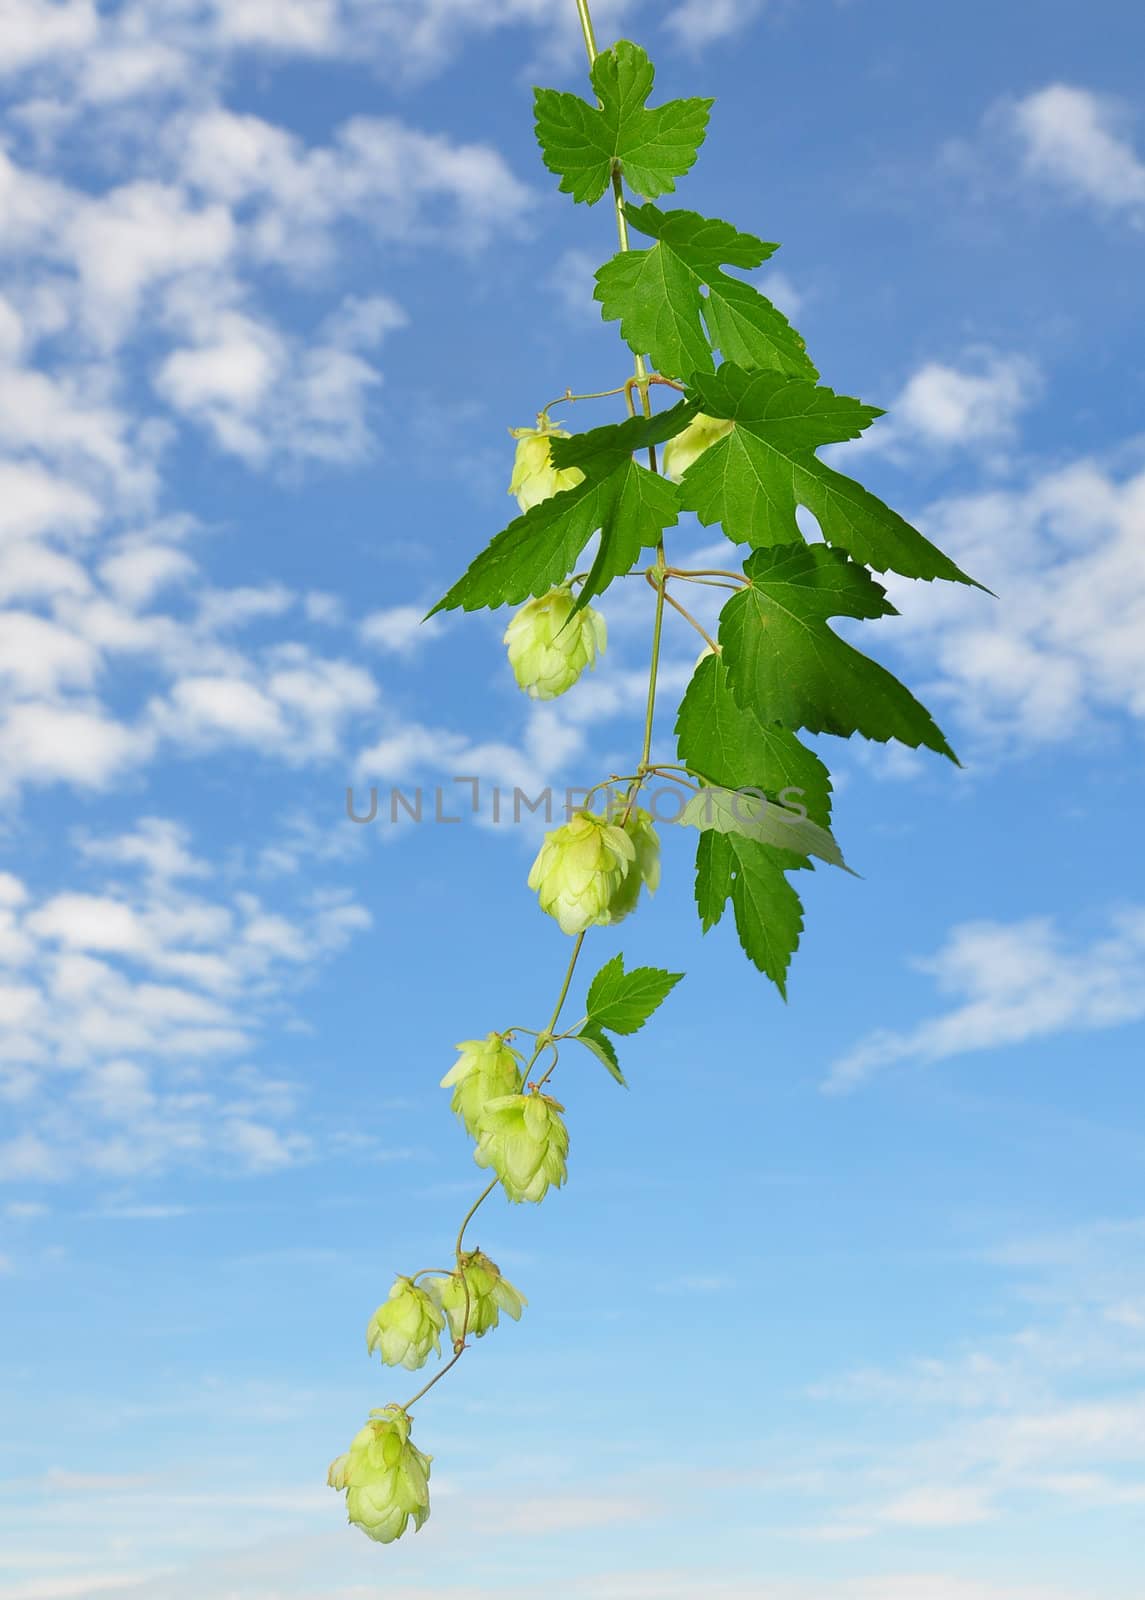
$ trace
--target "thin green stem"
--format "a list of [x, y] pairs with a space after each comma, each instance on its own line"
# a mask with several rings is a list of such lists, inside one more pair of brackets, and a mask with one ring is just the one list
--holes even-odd
[[612, 397], [623, 393], [631, 380], [625, 380], [627, 382], [609, 390], [578, 394], [569, 389], [555, 399], [549, 402], [544, 408], [545, 414], [559, 404]]
[[590, 70], [595, 62], [598, 52], [594, 29], [589, 7], [588, 0], [576, 0], [578, 15], [581, 24]]
[[721, 578], [732, 581], [736, 586], [750, 586], [750, 580], [744, 574], [724, 569], [682, 569], [671, 566], [668, 570], [669, 575], [689, 581], [700, 581], [704, 578]]
[[413, 1397], [404, 1403], [401, 1409], [408, 1414], [411, 1407], [434, 1387], [456, 1364], [465, 1352], [467, 1347], [463, 1342], [451, 1358], [430, 1381], [425, 1384]]
[[464, 1235], [472, 1218], [485, 1200], [497, 1186], [499, 1180], [493, 1179], [473, 1204], [462, 1222], [458, 1232], [455, 1247], [455, 1256], [461, 1258]]
[[[714, 653], [719, 654], [719, 647], [716, 642], [693, 615], [670, 595], [665, 588], [664, 597], [666, 603], [684, 617], [706, 642], [709, 647]], [[651, 576], [648, 581], [653, 582]]]
[[[555, 1028], [568, 993], [586, 935], [583, 931], [576, 938], [562, 986], [545, 1034], [551, 1036]], [[542, 1050], [539, 1044], [530, 1066], [534, 1063]]]

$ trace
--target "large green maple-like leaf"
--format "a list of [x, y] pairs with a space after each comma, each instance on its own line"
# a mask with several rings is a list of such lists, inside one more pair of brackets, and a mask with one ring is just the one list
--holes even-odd
[[579, 202], [596, 203], [609, 187], [614, 172], [620, 172], [636, 194], [653, 198], [675, 189], [675, 180], [691, 168], [705, 136], [712, 100], [700, 98], [673, 100], [654, 110], [645, 105], [654, 83], [654, 69], [644, 50], [625, 39], [597, 56], [590, 76], [600, 104], [596, 108], [577, 95], [549, 89], [535, 90], [536, 131], [546, 167], [561, 178], [560, 189]]
[[753, 708], [761, 720], [777, 722], [794, 731], [801, 729], [847, 737], [855, 733], [876, 741], [896, 740], [910, 747], [925, 746], [958, 761], [930, 714], [891, 673], [837, 636], [827, 624], [830, 617], [872, 618], [897, 614], [882, 589], [862, 566], [824, 545], [790, 544], [753, 552], [744, 566], [750, 585], [732, 597], [721, 612], [719, 639], [732, 693], [739, 705]]
[[720, 920], [729, 898], [732, 904], [737, 933], [746, 955], [760, 971], [772, 980], [786, 999], [786, 974], [803, 929], [802, 903], [784, 874], [811, 865], [805, 858], [732, 834], [704, 832], [697, 850], [696, 899], [705, 933]]
[[633, 452], [672, 438], [694, 415], [695, 406], [685, 402], [646, 420], [641, 417], [551, 442], [552, 461], [560, 469], [577, 466], [586, 474], [582, 482], [539, 503], [500, 531], [429, 614], [459, 607], [467, 610], [519, 603], [531, 595], [541, 595], [567, 577], [593, 534], [600, 530], [602, 543], [588, 578], [578, 596], [579, 606], [633, 566], [643, 548], [655, 548], [664, 530], [678, 521], [677, 487], [633, 460]]
[[662, 374], [684, 378], [715, 369], [712, 347], [719, 349], [724, 360], [813, 379], [818, 376], [800, 337], [780, 311], [753, 286], [724, 272], [724, 265], [754, 270], [778, 248], [723, 222], [688, 211], [662, 212], [653, 205], [627, 206], [624, 213], [634, 228], [658, 242], [646, 249], [620, 252], [597, 271], [595, 297], [601, 303], [604, 320], [619, 320], [622, 335], [634, 351], [648, 356]]
[[956, 564], [899, 515], [855, 481], [816, 459], [816, 447], [858, 437], [883, 411], [831, 390], [773, 372], [750, 372], [728, 362], [713, 375], [698, 372], [692, 382], [702, 413], [733, 421], [732, 431], [702, 454], [683, 474], [681, 504], [707, 525], [719, 522], [732, 540], [758, 547], [784, 545], [801, 536], [795, 509], [801, 504], [814, 515], [828, 544], [838, 545], [875, 571], [891, 570], [909, 577], [974, 583]]
[[676, 724], [679, 757], [689, 770], [710, 783], [737, 790], [759, 789], [788, 808], [803, 805], [810, 819], [829, 828], [831, 812], [831, 781], [826, 765], [787, 728], [764, 722], [751, 704], [741, 705], [732, 693], [725, 664], [719, 656], [709, 654], [699, 662], [681, 701]]

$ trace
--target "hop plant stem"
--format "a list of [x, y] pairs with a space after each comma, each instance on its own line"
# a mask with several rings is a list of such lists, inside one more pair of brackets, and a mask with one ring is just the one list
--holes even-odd
[[[649, 773], [657, 691], [668, 572], [663, 540], [656, 547], [656, 562], [645, 574], [656, 591], [647, 698], [640, 760], [629, 784], [623, 821], [630, 816], [641, 787]], [[465, 1288], [466, 1306], [461, 1333], [455, 1342], [453, 1357], [401, 1408], [406, 1412], [448, 1374], [466, 1351], [471, 1312], [468, 1285], [463, 1267], [465, 1233], [477, 1212], [501, 1182], [495, 1177], [478, 1196], [461, 1222], [455, 1244], [456, 1272]], [[525, 1067], [524, 1082], [544, 1051], [550, 1046], [573, 980], [585, 939], [585, 932], [577, 935], [547, 1029], [536, 1036], [533, 1052]], [[652, 417], [649, 389], [651, 380], [642, 354], [635, 357], [635, 376], [617, 391], [624, 393], [630, 415], [636, 414], [631, 391], [639, 390], [643, 415]], [[621, 174], [614, 173], [612, 183], [618, 237], [621, 251], [630, 250]], [[575, 0], [591, 70], [598, 53], [588, 0]], [[537, 1083], [538, 1089], [546, 1083], [557, 1065], [556, 1057]], [[648, 448], [650, 470], [658, 471], [655, 445]]]

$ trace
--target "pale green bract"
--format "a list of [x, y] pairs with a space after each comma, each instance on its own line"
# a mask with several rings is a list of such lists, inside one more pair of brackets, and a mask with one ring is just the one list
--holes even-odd
[[634, 846], [634, 860], [629, 871], [610, 902], [610, 922], [614, 924], [619, 922], [636, 908], [641, 888], [646, 887], [650, 893], [654, 893], [660, 882], [660, 843], [649, 813], [641, 808], [635, 808], [622, 826]]
[[564, 933], [577, 936], [593, 925], [605, 925], [613, 920], [610, 908], [637, 856], [633, 843], [626, 830], [588, 812], [581, 812], [561, 827], [547, 834], [530, 872], [527, 885], [537, 892], [542, 910], [555, 918]]
[[423, 1365], [431, 1353], [440, 1354], [439, 1336], [444, 1324], [441, 1312], [428, 1293], [407, 1277], [399, 1276], [392, 1287], [388, 1299], [375, 1311], [367, 1330], [367, 1348], [371, 1354], [377, 1352], [386, 1364], [413, 1370]]
[[491, 1033], [483, 1040], [466, 1040], [456, 1046], [460, 1054], [459, 1059], [441, 1080], [440, 1087], [452, 1087], [451, 1109], [457, 1114], [469, 1134], [475, 1137], [478, 1115], [487, 1100], [519, 1091], [523, 1081], [519, 1055], [506, 1044], [501, 1034]]
[[416, 1529], [420, 1529], [429, 1515], [429, 1477], [432, 1458], [418, 1450], [409, 1440], [410, 1419], [402, 1408], [393, 1405], [371, 1412], [370, 1419], [352, 1441], [348, 1452], [331, 1463], [327, 1478], [329, 1486], [346, 1492], [348, 1519], [376, 1542], [390, 1543], [402, 1535], [412, 1517]]
[[543, 596], [529, 601], [513, 616], [504, 635], [509, 661], [519, 687], [533, 699], [552, 700], [572, 688], [586, 668], [593, 669], [608, 640], [604, 617], [589, 605], [578, 610], [569, 586], [559, 586]]
[[568, 1133], [560, 1114], [565, 1108], [552, 1097], [536, 1092], [501, 1097], [486, 1104], [479, 1122], [475, 1161], [494, 1170], [510, 1202], [542, 1201], [550, 1186], [561, 1187], [567, 1178]]
[[572, 488], [584, 481], [584, 474], [577, 466], [559, 470], [552, 464], [550, 439], [571, 437], [568, 432], [550, 423], [546, 413], [538, 416], [537, 428], [511, 428], [510, 433], [518, 441], [508, 493], [516, 496], [522, 512], [526, 512], [539, 503], [564, 490]]
[[734, 425], [730, 420], [712, 417], [700, 412], [680, 433], [666, 443], [663, 449], [662, 468], [665, 475], [676, 482], [680, 482], [686, 470], [711, 446], [730, 433]]
[[501, 1273], [499, 1267], [479, 1249], [463, 1256], [461, 1269], [452, 1275], [431, 1280], [427, 1287], [448, 1319], [451, 1336], [455, 1346], [469, 1336], [480, 1338], [497, 1326], [501, 1311], [518, 1321], [528, 1300]]
[[566, 934], [578, 935], [591, 926], [617, 924], [635, 908], [642, 884], [653, 892], [660, 881], [659, 842], [648, 813], [637, 807], [626, 821], [618, 824], [589, 812], [580, 812], [566, 824], [547, 835], [530, 872], [527, 884], [537, 892], [542, 910], [553, 916]]

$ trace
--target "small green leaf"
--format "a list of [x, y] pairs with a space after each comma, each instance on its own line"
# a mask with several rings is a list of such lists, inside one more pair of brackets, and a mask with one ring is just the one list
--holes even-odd
[[731, 899], [737, 933], [746, 955], [776, 986], [786, 999], [786, 974], [803, 929], [802, 905], [798, 894], [788, 882], [785, 873], [810, 864], [803, 858], [733, 834], [704, 833], [697, 851], [696, 897], [705, 933], [721, 918], [726, 900]]
[[752, 584], [732, 597], [721, 612], [719, 635], [728, 681], [737, 702], [788, 728], [848, 737], [856, 732], [875, 741], [895, 740], [910, 747], [925, 746], [958, 761], [928, 712], [893, 675], [834, 634], [826, 624], [829, 617], [873, 618], [898, 613], [865, 569], [824, 545], [788, 545], [754, 552], [744, 569]]
[[678, 819], [679, 824], [724, 834], [734, 834], [804, 856], [814, 856], [848, 871], [840, 849], [831, 833], [801, 814], [791, 811], [762, 795], [705, 785], [688, 803]]
[[733, 789], [760, 789], [791, 811], [803, 807], [809, 816], [825, 828], [829, 826], [831, 813], [831, 780], [825, 764], [788, 729], [763, 722], [752, 705], [739, 705], [732, 693], [725, 666], [720, 656], [707, 655], [698, 663], [681, 702], [676, 725], [679, 758], [690, 771], [710, 783]]
[[726, 222], [687, 211], [662, 212], [652, 205], [639, 206], [625, 206], [627, 219], [638, 231], [658, 241], [650, 248], [619, 253], [598, 270], [595, 294], [606, 320], [619, 320], [623, 337], [633, 350], [648, 357], [663, 374], [684, 378], [714, 371], [713, 347], [720, 350], [724, 360], [771, 369], [813, 380], [817, 375], [800, 336], [776, 307], [751, 285], [723, 272], [723, 264], [754, 270], [779, 247], [738, 231]]
[[619, 1034], [630, 1034], [639, 1030], [684, 975], [650, 967], [638, 967], [625, 974], [622, 956], [618, 954], [602, 967], [593, 979], [588, 992], [586, 1007], [589, 1023], [596, 1028], [605, 1027]]
[[694, 415], [694, 405], [682, 403], [649, 419], [639, 417], [551, 443], [551, 457], [557, 468], [577, 466], [585, 473], [584, 481], [537, 504], [498, 534], [430, 613], [461, 607], [467, 610], [517, 603], [561, 583], [575, 567], [576, 560], [595, 532], [601, 531], [601, 545], [590, 575], [578, 597], [578, 608], [636, 563], [642, 548], [655, 548], [664, 530], [678, 521], [677, 487], [636, 462], [632, 452], [674, 437]]
[[549, 89], [535, 90], [536, 131], [546, 167], [561, 178], [559, 189], [579, 202], [596, 203], [609, 187], [614, 170], [620, 172], [635, 193], [653, 198], [675, 189], [675, 180], [689, 170], [705, 137], [712, 99], [691, 98], [671, 101], [653, 110], [645, 105], [654, 83], [654, 69], [644, 50], [625, 39], [597, 56], [590, 76], [600, 104], [595, 107], [576, 95]]
[[627, 1088], [627, 1082], [621, 1070], [615, 1048], [610, 1038], [602, 1031], [590, 1022], [585, 1024], [575, 1036], [606, 1068], [617, 1083]]
[[800, 504], [815, 516], [827, 544], [839, 546], [876, 571], [892, 570], [908, 577], [974, 583], [944, 553], [864, 487], [819, 461], [813, 452], [821, 445], [857, 438], [883, 411], [825, 387], [788, 379], [776, 372], [751, 373], [727, 363], [714, 375], [697, 371], [693, 384], [703, 413], [733, 421], [733, 430], [703, 453], [682, 476], [681, 503], [707, 525], [720, 523], [731, 540], [759, 548], [784, 545], [803, 537], [795, 516]]

